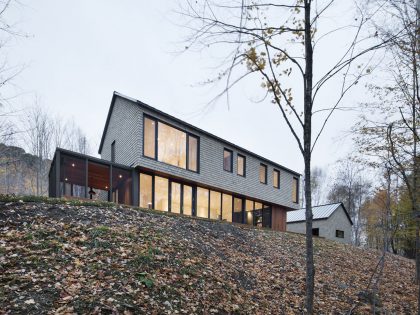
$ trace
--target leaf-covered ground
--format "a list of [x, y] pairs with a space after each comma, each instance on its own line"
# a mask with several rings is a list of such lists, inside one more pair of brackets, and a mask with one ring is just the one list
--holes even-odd
[[[305, 243], [302, 235], [262, 230], [220, 222], [167, 215], [116, 206], [77, 205], [65, 203], [0, 202], [0, 313], [9, 314], [189, 314], [293, 314], [304, 313], [305, 268]], [[413, 282], [414, 266], [413, 261], [387, 254], [382, 275], [376, 267], [381, 253], [319, 239], [315, 243], [316, 275], [316, 312], [324, 314], [355, 314], [372, 313], [373, 303], [377, 312], [391, 314], [416, 314], [416, 288]], [[375, 295], [368, 284], [377, 280], [379, 290]]]

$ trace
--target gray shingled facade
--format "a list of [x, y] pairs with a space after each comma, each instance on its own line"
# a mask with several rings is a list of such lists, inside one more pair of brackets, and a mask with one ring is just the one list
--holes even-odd
[[[231, 192], [270, 203], [296, 209], [298, 205], [292, 202], [292, 180], [297, 174], [264, 161], [253, 155], [241, 150], [205, 133], [173, 119], [159, 112], [141, 105], [134, 100], [115, 95], [113, 110], [110, 115], [100, 153], [102, 158], [106, 160], [111, 160], [111, 143], [115, 140], [115, 162], [134, 167], [139, 166], [164, 173], [170, 176], [176, 176], [222, 190]], [[151, 116], [175, 126], [200, 138], [199, 161], [199, 173], [194, 172], [163, 163], [143, 156], [143, 114]], [[223, 153], [224, 147], [234, 151], [233, 160], [233, 174], [223, 170]], [[246, 157], [246, 178], [236, 175], [236, 158], [238, 153]], [[259, 166], [261, 162], [268, 166], [267, 175], [267, 185], [259, 182]], [[280, 189], [273, 188], [273, 168], [280, 170]]]

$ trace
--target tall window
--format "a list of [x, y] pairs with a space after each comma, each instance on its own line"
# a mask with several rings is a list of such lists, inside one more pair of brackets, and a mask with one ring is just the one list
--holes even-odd
[[278, 188], [280, 188], [280, 171], [276, 170], [273, 170], [273, 187]]
[[264, 164], [260, 164], [259, 171], [259, 179], [261, 183], [267, 184], [267, 166]]
[[243, 222], [242, 211], [243, 206], [242, 203], [242, 199], [238, 198], [234, 198], [234, 209], [233, 218], [233, 222], [241, 223]]
[[293, 176], [292, 189], [292, 202], [297, 203], [298, 203], [298, 197], [299, 185], [298, 178], [294, 177]]
[[246, 200], [245, 204], [246, 216], [246, 223], [250, 225], [253, 225], [253, 220], [254, 202], [251, 200]]
[[183, 214], [186, 215], [192, 215], [192, 207], [193, 201], [192, 203], [193, 197], [193, 191], [192, 187], [187, 185], [183, 185]]
[[171, 212], [176, 213], [180, 213], [181, 211], [181, 183], [171, 182]]
[[245, 169], [246, 163], [245, 156], [239, 155], [238, 153], [237, 158], [237, 174], [241, 176], [245, 176]]
[[225, 171], [232, 172], [233, 157], [233, 153], [231, 150], [225, 149], [224, 148], [223, 159], [223, 167]]
[[111, 162], [115, 162], [115, 140], [114, 140], [111, 145]]
[[199, 139], [183, 131], [151, 118], [145, 117], [144, 120], [144, 144], [143, 155], [171, 165], [197, 172], [198, 170], [198, 149]]
[[210, 190], [199, 187], [197, 187], [197, 217], [208, 218], [208, 213], [209, 195], [209, 191]]
[[218, 219], [220, 214], [221, 214], [221, 193], [219, 192], [214, 191], [210, 191], [210, 218], [213, 219]]
[[140, 187], [139, 198], [139, 206], [143, 208], [147, 208], [152, 207], [152, 200], [153, 188], [152, 190], [153, 184], [153, 177], [150, 175], [145, 174], [141, 173], [139, 183]]
[[227, 194], [223, 194], [222, 201], [222, 219], [227, 221], [228, 222], [232, 222], [232, 196]]
[[158, 122], [158, 160], [181, 168], [186, 168], [186, 134], [183, 132], [177, 129], [160, 122]]
[[155, 158], [156, 154], [155, 142], [156, 138], [156, 122], [153, 120], [145, 117], [144, 122], [144, 144], [143, 142], [144, 148], [143, 147], [144, 153], [144, 155], [151, 158]]
[[169, 191], [168, 183], [168, 179], [162, 177], [156, 176], [155, 177], [155, 201], [154, 208], [157, 210], [168, 211], [168, 195]]
[[190, 135], [188, 137], [188, 169], [197, 172], [198, 168], [198, 138]]

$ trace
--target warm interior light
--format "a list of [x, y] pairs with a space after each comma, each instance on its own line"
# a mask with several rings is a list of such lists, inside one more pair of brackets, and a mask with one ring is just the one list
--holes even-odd
[[105, 189], [108, 189], [108, 186], [105, 186]]
[[71, 166], [74, 167], [75, 167], [75, 163], [72, 163]]
[[119, 178], [121, 179], [123, 177], [120, 173]]

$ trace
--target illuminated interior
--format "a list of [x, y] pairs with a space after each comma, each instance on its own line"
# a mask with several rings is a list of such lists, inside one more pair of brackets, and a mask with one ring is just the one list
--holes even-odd
[[153, 177], [150, 175], [141, 173], [140, 176], [139, 185], [140, 187], [139, 192], [140, 190], [139, 197], [139, 206], [143, 208], [152, 208], [153, 186]]
[[209, 195], [209, 191], [210, 190], [199, 187], [197, 187], [197, 211], [196, 213], [198, 217], [207, 218], [208, 218], [208, 213]]
[[158, 122], [158, 161], [164, 162], [182, 168], [186, 168], [186, 133], [160, 122]]
[[210, 191], [210, 219], [219, 219], [219, 217], [221, 214], [221, 193], [219, 192], [214, 191]]
[[155, 175], [154, 189], [155, 195], [154, 206], [155, 210], [168, 211], [168, 195], [169, 191], [168, 186], [168, 179], [162, 177], [156, 176]]

